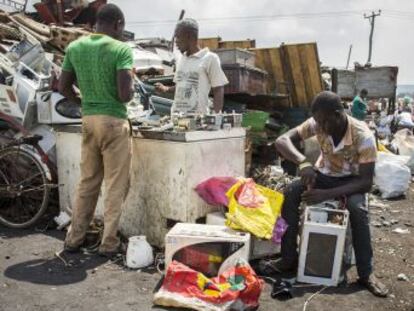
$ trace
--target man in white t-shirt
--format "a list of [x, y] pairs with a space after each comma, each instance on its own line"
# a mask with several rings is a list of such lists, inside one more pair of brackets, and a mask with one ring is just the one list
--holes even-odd
[[[175, 92], [174, 103], [170, 113], [195, 113], [206, 114], [210, 112], [211, 105], [215, 113], [219, 113], [223, 108], [224, 94], [224, 86], [228, 81], [221, 67], [220, 60], [218, 56], [207, 48], [201, 49], [198, 44], [198, 25], [196, 21], [192, 19], [183, 19], [176, 25], [175, 36], [176, 44], [182, 55], [178, 62], [174, 79], [175, 86], [169, 87], [162, 85], [160, 82], [155, 85], [157, 91], [162, 92]], [[213, 106], [209, 99], [209, 94], [212, 88], [213, 92]]]

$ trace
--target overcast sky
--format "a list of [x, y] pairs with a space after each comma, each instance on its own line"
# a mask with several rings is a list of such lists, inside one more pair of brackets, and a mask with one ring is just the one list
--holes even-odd
[[[414, 84], [414, 41], [411, 35], [414, 24], [414, 0], [253, 0], [119, 0], [110, 2], [119, 5], [126, 15], [127, 29], [136, 33], [136, 37], [172, 37], [174, 22], [178, 17], [181, 9], [185, 9], [187, 17], [199, 19], [201, 37], [211, 37], [220, 36], [224, 40], [256, 39], [257, 47], [266, 47], [279, 46], [281, 42], [290, 43], [317, 42], [320, 59], [325, 65], [345, 67], [350, 44], [352, 46], [351, 65], [355, 61], [366, 63], [368, 54], [368, 40], [370, 28], [368, 20], [363, 17], [364, 12], [369, 13], [374, 10], [382, 9], [382, 15], [376, 18], [372, 61], [373, 65], [399, 65], [398, 84]], [[257, 18], [237, 19], [226, 19], [230, 17], [253, 17]]]

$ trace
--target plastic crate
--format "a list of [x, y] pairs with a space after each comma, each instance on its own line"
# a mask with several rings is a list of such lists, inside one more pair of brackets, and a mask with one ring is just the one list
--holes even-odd
[[251, 110], [247, 112], [243, 115], [242, 127], [250, 127], [252, 131], [258, 132], [263, 131], [264, 131], [266, 122], [269, 118], [269, 113], [263, 111], [255, 110]]

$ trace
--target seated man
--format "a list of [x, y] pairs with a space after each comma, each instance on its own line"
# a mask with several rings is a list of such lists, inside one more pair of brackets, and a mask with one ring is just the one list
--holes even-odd
[[[276, 148], [283, 157], [299, 165], [301, 180], [292, 183], [286, 190], [282, 216], [287, 222], [289, 226], [282, 240], [281, 250], [282, 258], [275, 263], [275, 269], [281, 272], [296, 270], [298, 261], [297, 242], [299, 215], [299, 206], [302, 200], [309, 204], [313, 204], [335, 198], [346, 197], [347, 207], [350, 213], [350, 218], [359, 282], [375, 295], [383, 297], [387, 296], [387, 289], [373, 275], [372, 259], [373, 255], [371, 244], [368, 211], [365, 198], [365, 194], [370, 191], [373, 181], [376, 156], [376, 150], [375, 139], [365, 123], [346, 115], [339, 96], [331, 92], [322, 92], [316, 96], [312, 104], [312, 117], [299, 126], [289, 131], [277, 139]], [[293, 146], [295, 142], [316, 136], [320, 145], [321, 155], [314, 168], [312, 164], [307, 161], [306, 157]]]

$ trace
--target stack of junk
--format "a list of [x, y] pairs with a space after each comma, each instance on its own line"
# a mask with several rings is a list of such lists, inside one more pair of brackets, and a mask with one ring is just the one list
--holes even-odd
[[[256, 48], [256, 40], [224, 41], [218, 37], [200, 39], [200, 46], [209, 48], [218, 54], [224, 71], [230, 83], [225, 87], [225, 113], [243, 114], [242, 126], [249, 130], [246, 146], [246, 172], [257, 180], [238, 177], [214, 177], [200, 183], [193, 188], [204, 201], [214, 208], [215, 212], [206, 214], [204, 224], [175, 223], [165, 237], [165, 278], [154, 296], [154, 304], [190, 308], [197, 310], [244, 310], [256, 308], [263, 284], [248, 262], [266, 258], [274, 258], [279, 251], [279, 246], [287, 225], [281, 216], [284, 187], [293, 180], [278, 166], [264, 166], [271, 162], [275, 152], [271, 144], [282, 133], [305, 120], [313, 97], [324, 89], [316, 43], [296, 44], [270, 48]], [[21, 12], [12, 13], [0, 12], [0, 119], [11, 126], [1, 127], [2, 134], [17, 136], [29, 133], [41, 135], [40, 146], [48, 156], [48, 160], [56, 173], [56, 128], [62, 125], [81, 123], [81, 109], [68, 101], [56, 91], [66, 46], [73, 41], [92, 32], [96, 12], [106, 1], [45, 1], [34, 4], [37, 13], [28, 14]], [[170, 41], [160, 38], [135, 39], [133, 33], [125, 32], [125, 39], [133, 49], [136, 97], [128, 104], [129, 118], [136, 124], [147, 124], [157, 114], [159, 120], [170, 113], [172, 99], [154, 94], [154, 84], [159, 81], [166, 85], [172, 84], [176, 58]], [[309, 211], [304, 222], [308, 232], [318, 232], [319, 226], [328, 226], [332, 233], [339, 236], [338, 243], [331, 243], [332, 255], [328, 264], [332, 265], [331, 273], [325, 271], [313, 257], [300, 263], [300, 275], [304, 281], [336, 285], [339, 281], [348, 215], [330, 207], [329, 211], [323, 211], [320, 206]], [[143, 237], [131, 237], [126, 263], [132, 268], [140, 268], [153, 263], [152, 251]], [[304, 255], [312, 247], [316, 249], [318, 240], [301, 239], [309, 244], [301, 245]], [[177, 287], [177, 281], [184, 277], [186, 284]], [[60, 216], [59, 220], [67, 222], [69, 218]], [[133, 247], [146, 250], [142, 252], [133, 251]], [[16, 3], [16, 8], [24, 12], [24, 6], [20, 7]]]

